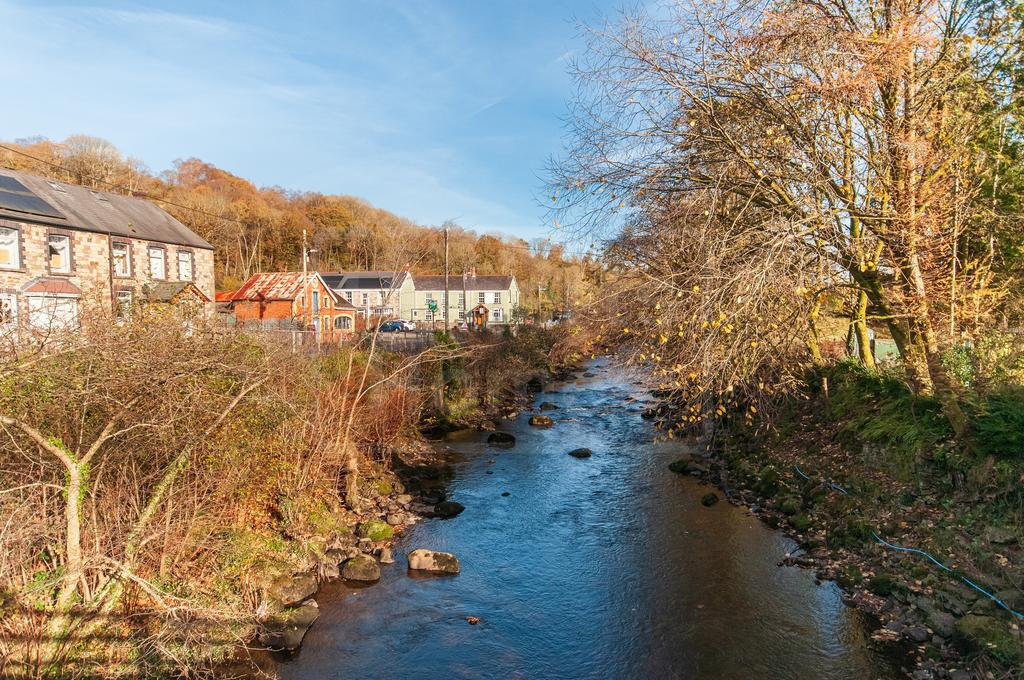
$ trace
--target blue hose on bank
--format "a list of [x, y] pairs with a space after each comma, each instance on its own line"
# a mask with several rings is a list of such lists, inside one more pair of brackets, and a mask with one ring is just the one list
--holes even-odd
[[[917, 548], [898, 546], [886, 541], [877, 532], [871, 531], [872, 536], [882, 545], [896, 551], [916, 553], [922, 555], [947, 573], [951, 574], [976, 591], [987, 597], [1016, 618], [1024, 620], [1024, 614], [1017, 612], [1000, 599], [985, 589], [964, 576], [959, 574], [926, 551]], [[812, 478], [803, 472], [797, 464], [793, 466], [796, 473], [806, 480], [811, 481]], [[831, 482], [827, 482], [830, 488], [834, 489], [846, 495], [850, 495], [847, 490]]]

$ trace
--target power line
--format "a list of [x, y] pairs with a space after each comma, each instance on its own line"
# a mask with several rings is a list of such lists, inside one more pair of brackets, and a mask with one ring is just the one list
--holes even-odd
[[[249, 226], [245, 222], [236, 218], [220, 215], [191, 206], [178, 203], [141, 191], [136, 190], [98, 178], [92, 177], [92, 181], [110, 188], [117, 192], [162, 203], [195, 213], [244, 226]], [[16, 154], [59, 170], [73, 176], [77, 173], [64, 166], [45, 159], [40, 158], [23, 151], [0, 143], [0, 149]], [[502, 247], [527, 251], [536, 256], [541, 256], [540, 248], [527, 245], [520, 245], [501, 242]], [[596, 256], [596, 253], [591, 250], [584, 252], [563, 250], [562, 254], [580, 258]], [[551, 243], [552, 247], [560, 246], [564, 248], [564, 244]], [[421, 227], [434, 231], [433, 227]]]

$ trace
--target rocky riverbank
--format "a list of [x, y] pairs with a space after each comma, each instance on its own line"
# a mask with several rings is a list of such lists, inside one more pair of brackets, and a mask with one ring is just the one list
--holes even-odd
[[[963, 517], [964, 507], [872, 468], [866, 461], [875, 459], [865, 447], [859, 450], [841, 441], [837, 422], [828, 427], [811, 417], [774, 443], [720, 434], [713, 447], [695, 446], [695, 455], [685, 456], [668, 466], [673, 473], [689, 475], [719, 487], [728, 501], [744, 508], [770, 526], [788, 533], [800, 546], [780, 563], [814, 570], [819, 579], [835, 581], [845, 592], [845, 602], [877, 617], [879, 627], [872, 639], [904, 655], [901, 663], [908, 675], [918, 680], [1021, 677], [1024, 649], [1020, 619], [964, 581], [963, 576], [982, 586], [1011, 609], [1024, 612], [1022, 585], [1024, 557], [1014, 528], [968, 526]], [[922, 547], [953, 571], [946, 571], [921, 554], [891, 547]], [[1000, 569], [985, 569], [984, 555]], [[657, 406], [645, 415], [659, 418]]]

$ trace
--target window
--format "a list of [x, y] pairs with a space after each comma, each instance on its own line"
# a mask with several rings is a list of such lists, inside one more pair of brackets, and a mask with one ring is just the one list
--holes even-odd
[[494, 304], [501, 304], [501, 293], [496, 291], [493, 295], [493, 300]]
[[33, 328], [46, 332], [52, 331], [71, 330], [78, 326], [78, 299], [49, 296], [31, 296], [27, 298], [28, 304], [28, 321]]
[[362, 305], [366, 307], [369, 303], [369, 297], [368, 293], [363, 292], [365, 293], [362, 293]]
[[16, 269], [20, 268], [20, 230], [16, 228], [0, 226], [0, 268]]
[[320, 311], [319, 291], [312, 291], [312, 311], [315, 313]]
[[426, 299], [427, 301], [431, 301], [435, 298], [434, 297], [432, 292], [427, 292], [426, 295]]
[[459, 311], [458, 312], [458, 318], [460, 321], [464, 320], [466, 315], [465, 311], [461, 310]]
[[123, 242], [113, 242], [111, 246], [114, 276], [125, 278], [131, 276], [131, 265], [130, 244]]
[[179, 251], [177, 252], [178, 274], [178, 279], [182, 281], [193, 281], [193, 253], [189, 251]]
[[432, 310], [428, 309], [427, 309], [424, 314], [427, 321], [433, 321], [434, 316]]
[[458, 292], [458, 304], [461, 308], [465, 306], [466, 299], [466, 295], [464, 292], [460, 292], [459, 294]]
[[324, 308], [328, 310], [332, 309], [331, 308], [331, 300], [329, 296], [325, 296], [324, 299]]
[[485, 304], [486, 300], [486, 295], [484, 292], [480, 292], [479, 294], [478, 292], [478, 303], [481, 304]]
[[54, 234], [48, 235], [48, 252], [49, 268], [51, 273], [71, 273], [71, 237], [66, 235]]
[[115, 312], [118, 319], [127, 319], [131, 318], [131, 314], [133, 303], [133, 295], [131, 290], [118, 290], [116, 293], [116, 303]]
[[0, 293], [0, 341], [13, 334], [17, 327], [17, 298], [15, 293]]
[[346, 316], [339, 316], [335, 318], [334, 325], [336, 330], [351, 330], [352, 321], [350, 317]]
[[148, 250], [150, 273], [151, 278], [156, 279], [163, 280], [167, 278], [166, 261], [166, 252], [164, 248], [160, 247], [150, 246]]
[[322, 326], [325, 331], [327, 331], [331, 329], [330, 317], [325, 315], [324, 317], [323, 315], [323, 324]]
[[503, 321], [503, 309], [499, 307], [492, 310], [492, 321]]
[[353, 300], [353, 295], [351, 291], [349, 291], [345, 293], [345, 297], [350, 304]]

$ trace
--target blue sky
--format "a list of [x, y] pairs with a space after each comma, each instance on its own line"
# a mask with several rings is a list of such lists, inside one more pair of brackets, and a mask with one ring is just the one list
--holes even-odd
[[539, 201], [545, 159], [559, 150], [566, 102], [572, 90], [566, 63], [581, 46], [577, 21], [595, 21], [616, 7], [611, 0], [542, 1], [538, 0], [358, 0], [302, 2], [49, 2], [45, 0], [0, 0], [1, 81], [12, 96], [0, 114], [0, 140], [42, 135], [57, 141], [77, 132], [104, 137], [157, 172], [170, 168], [174, 159], [195, 156], [264, 185], [354, 195], [427, 225], [455, 217], [465, 227], [528, 237], [548, 235]]

